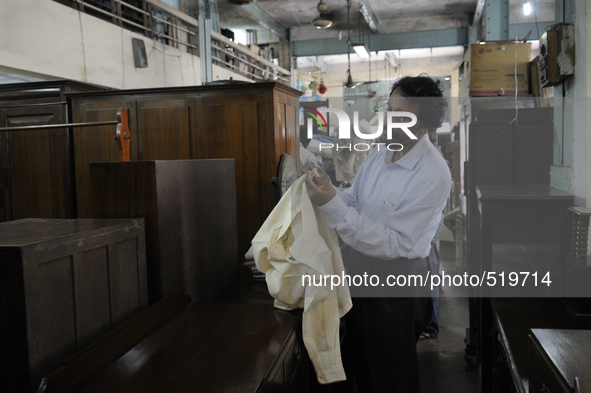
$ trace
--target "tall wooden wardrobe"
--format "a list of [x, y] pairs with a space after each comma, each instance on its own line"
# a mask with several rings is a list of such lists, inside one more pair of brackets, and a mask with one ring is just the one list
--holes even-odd
[[[131, 137], [131, 160], [166, 160], [235, 158], [235, 165], [239, 252], [242, 256], [248, 249], [251, 240], [274, 206], [272, 178], [276, 175], [281, 155], [288, 153], [297, 161], [299, 156], [298, 98], [301, 92], [280, 83], [263, 83], [215, 85], [173, 88], [162, 88], [69, 94], [68, 98], [73, 122], [85, 122], [106, 121], [113, 118], [120, 107], [128, 108]], [[79, 218], [92, 217], [90, 162], [119, 161], [118, 148], [114, 140], [114, 129], [109, 126], [74, 128], [73, 139], [77, 209]]]

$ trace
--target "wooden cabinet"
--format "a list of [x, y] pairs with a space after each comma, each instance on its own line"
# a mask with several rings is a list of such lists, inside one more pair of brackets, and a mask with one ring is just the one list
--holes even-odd
[[[26, 218], [76, 218], [76, 201], [74, 193], [73, 165], [70, 140], [70, 130], [64, 129], [5, 132], [0, 132], [0, 221], [5, 221]], [[0, 85], [0, 127], [9, 127], [68, 123], [68, 117], [65, 94], [71, 92], [105, 90], [99, 87], [71, 81], [55, 81]]]
[[[130, 120], [132, 160], [168, 160], [234, 158], [235, 164], [239, 243], [240, 255], [246, 252], [252, 239], [274, 206], [271, 178], [275, 176], [282, 154], [290, 153], [297, 162], [299, 155], [298, 98], [301, 92], [279, 83], [257, 83], [251, 84], [129, 90], [106, 92], [69, 94], [73, 122], [85, 122], [112, 119], [119, 107], [128, 107]], [[73, 138], [74, 145], [77, 207], [79, 217], [92, 217], [89, 162], [118, 161], [117, 145], [113, 140], [112, 130], [108, 127], [89, 127], [84, 129], [74, 129]]]
[[91, 163], [92, 193], [94, 218], [133, 218], [144, 217], [146, 225], [146, 241], [149, 295], [151, 305], [165, 296], [181, 292], [189, 294], [194, 302], [208, 301], [238, 279], [238, 268], [235, 262], [238, 254], [236, 216], [236, 202], [234, 160], [230, 159], [209, 160], [141, 161], [129, 162]]
[[28, 392], [36, 390], [42, 377], [59, 366], [62, 360], [101, 338], [109, 331], [119, 326], [146, 307], [148, 302], [146, 280], [144, 227], [143, 220], [91, 220], [23, 219], [0, 224], [0, 392]]

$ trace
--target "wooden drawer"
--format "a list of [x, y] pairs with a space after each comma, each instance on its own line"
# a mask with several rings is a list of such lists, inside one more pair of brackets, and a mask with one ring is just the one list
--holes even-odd
[[531, 329], [528, 342], [528, 362], [529, 392], [536, 393], [540, 392], [547, 393], [591, 393], [591, 371], [589, 367], [589, 360], [591, 356], [591, 330], [535, 329]]
[[281, 352], [277, 355], [276, 362], [276, 368], [269, 373], [270, 377], [267, 382], [262, 384], [262, 388], [258, 391], [265, 393], [278, 392], [287, 393], [296, 392], [300, 393], [309, 391], [309, 377], [307, 355], [303, 341], [301, 322], [299, 322], [294, 328], [285, 343]]

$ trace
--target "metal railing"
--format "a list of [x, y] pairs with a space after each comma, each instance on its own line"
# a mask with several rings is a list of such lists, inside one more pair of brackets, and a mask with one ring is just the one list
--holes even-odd
[[162, 43], [181, 49], [198, 56], [198, 24], [197, 20], [164, 3], [157, 0], [71, 0], [80, 11], [102, 18], [124, 28], [137, 32]]
[[[70, 0], [72, 5], [79, 10], [115, 24], [123, 28], [137, 32], [147, 37], [188, 52], [199, 57], [198, 20], [158, 0]], [[253, 52], [247, 47], [237, 44], [219, 33], [212, 30], [211, 35], [212, 59], [213, 63], [256, 81], [274, 80], [289, 84], [290, 71], [285, 69]], [[65, 0], [56, 0], [63, 3]]]
[[256, 81], [275, 80], [288, 84], [291, 83], [289, 79], [291, 72], [270, 61], [256, 54], [246, 47], [236, 43], [219, 33], [211, 30], [212, 46], [212, 59], [213, 59], [235, 72], [250, 78]]

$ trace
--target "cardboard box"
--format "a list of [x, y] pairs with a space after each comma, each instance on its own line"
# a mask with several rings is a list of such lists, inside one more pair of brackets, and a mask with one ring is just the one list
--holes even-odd
[[515, 68], [517, 68], [517, 95], [529, 95], [529, 65], [531, 53], [531, 43], [496, 42], [491, 43], [470, 45], [459, 68], [459, 94], [461, 101], [470, 96], [513, 96], [515, 92]]

